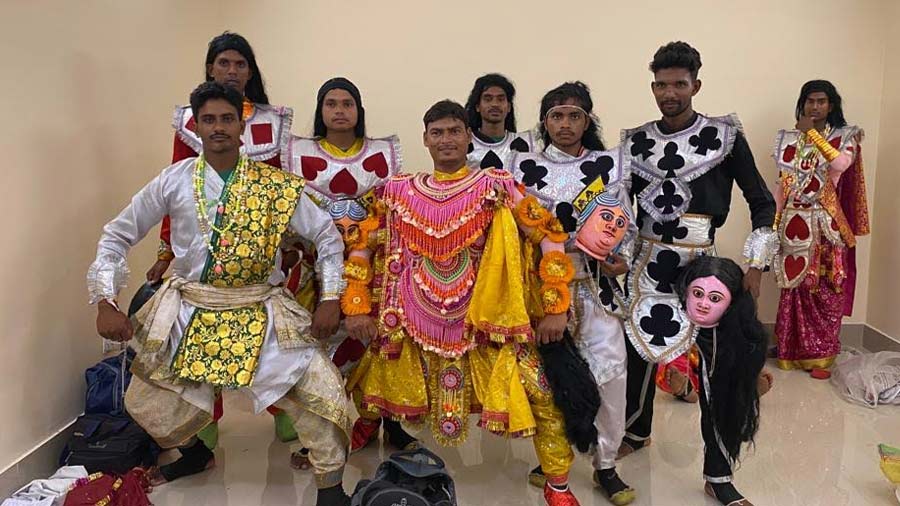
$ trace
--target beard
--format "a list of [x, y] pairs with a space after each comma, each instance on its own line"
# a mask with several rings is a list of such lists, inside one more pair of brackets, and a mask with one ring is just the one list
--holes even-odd
[[679, 102], [674, 110], [665, 110], [663, 104], [659, 106], [661, 114], [666, 117], [677, 117], [689, 109], [690, 103]]

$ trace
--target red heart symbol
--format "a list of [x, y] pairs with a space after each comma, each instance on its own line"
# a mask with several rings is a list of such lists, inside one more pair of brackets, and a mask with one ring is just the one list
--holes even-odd
[[784, 259], [784, 268], [789, 280], [793, 280], [805, 271], [806, 265], [806, 261], [805, 257], [789, 256]]
[[841, 136], [837, 136], [828, 142], [836, 149], [840, 149], [841, 141]]
[[832, 218], [830, 221], [830, 225], [831, 229], [837, 232], [841, 231], [840, 230], [840, 228], [836, 220]]
[[362, 163], [364, 170], [374, 173], [379, 177], [384, 178], [388, 176], [388, 165], [384, 155], [379, 152], [365, 159]]
[[333, 177], [330, 183], [329, 188], [333, 194], [344, 194], [350, 196], [355, 196], [358, 190], [358, 183], [349, 171], [345, 167]]
[[796, 152], [796, 146], [790, 145], [785, 148], [783, 155], [783, 162], [790, 163], [794, 159]]
[[821, 184], [817, 178], [813, 177], [810, 182], [804, 190], [804, 193], [809, 193], [811, 194], [817, 192], [821, 188]]
[[327, 167], [327, 161], [318, 157], [306, 156], [301, 156], [300, 165], [301, 163], [301, 170], [304, 178], [310, 181], [315, 180], [319, 172], [324, 171]]
[[798, 215], [794, 215], [788, 223], [785, 232], [787, 239], [792, 240], [807, 240], [810, 236], [810, 230], [805, 220]]
[[804, 202], [798, 199], [794, 199], [794, 203], [795, 207], [802, 209], [807, 209], [811, 207], [811, 204], [804, 203]]

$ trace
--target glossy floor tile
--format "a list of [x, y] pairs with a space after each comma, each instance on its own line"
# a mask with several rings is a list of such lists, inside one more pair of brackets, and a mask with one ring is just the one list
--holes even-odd
[[[758, 506], [897, 506], [894, 490], [879, 472], [876, 446], [880, 441], [900, 445], [900, 407], [887, 406], [872, 410], [847, 403], [838, 396], [830, 382], [814, 380], [802, 373], [779, 371], [769, 364], [777, 380], [774, 388], [762, 401], [762, 420], [755, 450], [749, 450], [736, 474], [736, 486]], [[250, 414], [249, 403], [238, 394], [226, 397], [226, 414], [222, 422], [216, 469], [163, 486], [150, 497], [157, 506], [250, 505], [315, 505], [315, 487], [310, 473], [291, 470], [288, 464], [290, 445], [276, 441], [270, 415]], [[704, 496], [701, 473], [702, 445], [699, 433], [699, 406], [683, 403], [659, 391], [652, 445], [620, 462], [620, 475], [638, 491], [635, 505], [678, 506], [712, 506], [718, 503]], [[460, 505], [543, 505], [541, 492], [527, 485], [526, 473], [537, 463], [529, 440], [508, 441], [473, 428], [466, 444], [457, 449], [438, 448], [424, 430], [419, 433], [428, 446], [445, 459], [454, 477]], [[360, 478], [370, 477], [389, 450], [374, 445], [351, 457], [345, 476], [345, 486], [349, 492]], [[608, 505], [607, 499], [591, 487], [589, 459], [579, 455], [570, 482], [582, 505]]]

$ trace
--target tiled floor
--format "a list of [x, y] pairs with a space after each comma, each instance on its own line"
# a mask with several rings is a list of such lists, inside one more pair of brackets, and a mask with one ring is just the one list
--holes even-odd
[[[750, 451], [736, 474], [736, 486], [758, 506], [864, 506], [897, 505], [893, 489], [879, 472], [876, 446], [880, 441], [900, 445], [900, 407], [879, 407], [876, 411], [852, 405], [839, 398], [830, 382], [816, 381], [801, 373], [775, 370], [770, 363], [776, 379], [775, 389], [762, 400], [762, 424], [755, 451]], [[291, 470], [288, 465], [290, 446], [276, 441], [269, 415], [252, 416], [247, 402], [239, 395], [228, 397], [217, 456], [217, 467], [212, 471], [163, 486], [150, 497], [157, 506], [250, 505], [315, 505], [315, 489], [310, 473]], [[656, 416], [652, 446], [620, 462], [620, 475], [639, 492], [635, 505], [674, 506], [710, 506], [718, 504], [703, 495], [701, 474], [702, 446], [699, 434], [698, 405], [684, 404], [660, 392], [656, 402]], [[541, 491], [527, 486], [526, 473], [536, 462], [530, 440], [510, 442], [475, 429], [465, 445], [457, 449], [437, 448], [437, 453], [445, 459], [455, 479], [460, 505], [542, 505]], [[360, 478], [370, 477], [386, 452], [374, 446], [352, 456], [344, 480], [349, 492]], [[582, 505], [608, 505], [605, 497], [591, 488], [589, 459], [578, 457], [570, 482]], [[420, 435], [431, 449], [437, 447], [423, 431]]]

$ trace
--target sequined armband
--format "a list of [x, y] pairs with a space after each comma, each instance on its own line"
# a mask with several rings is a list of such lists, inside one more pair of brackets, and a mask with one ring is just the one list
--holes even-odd
[[[778, 249], [778, 235], [774, 229], [766, 227], [760, 227], [752, 232], [746, 239], [743, 251], [744, 261], [750, 268], [764, 269], [770, 265]], [[775, 219], [780, 220], [780, 216]]]

